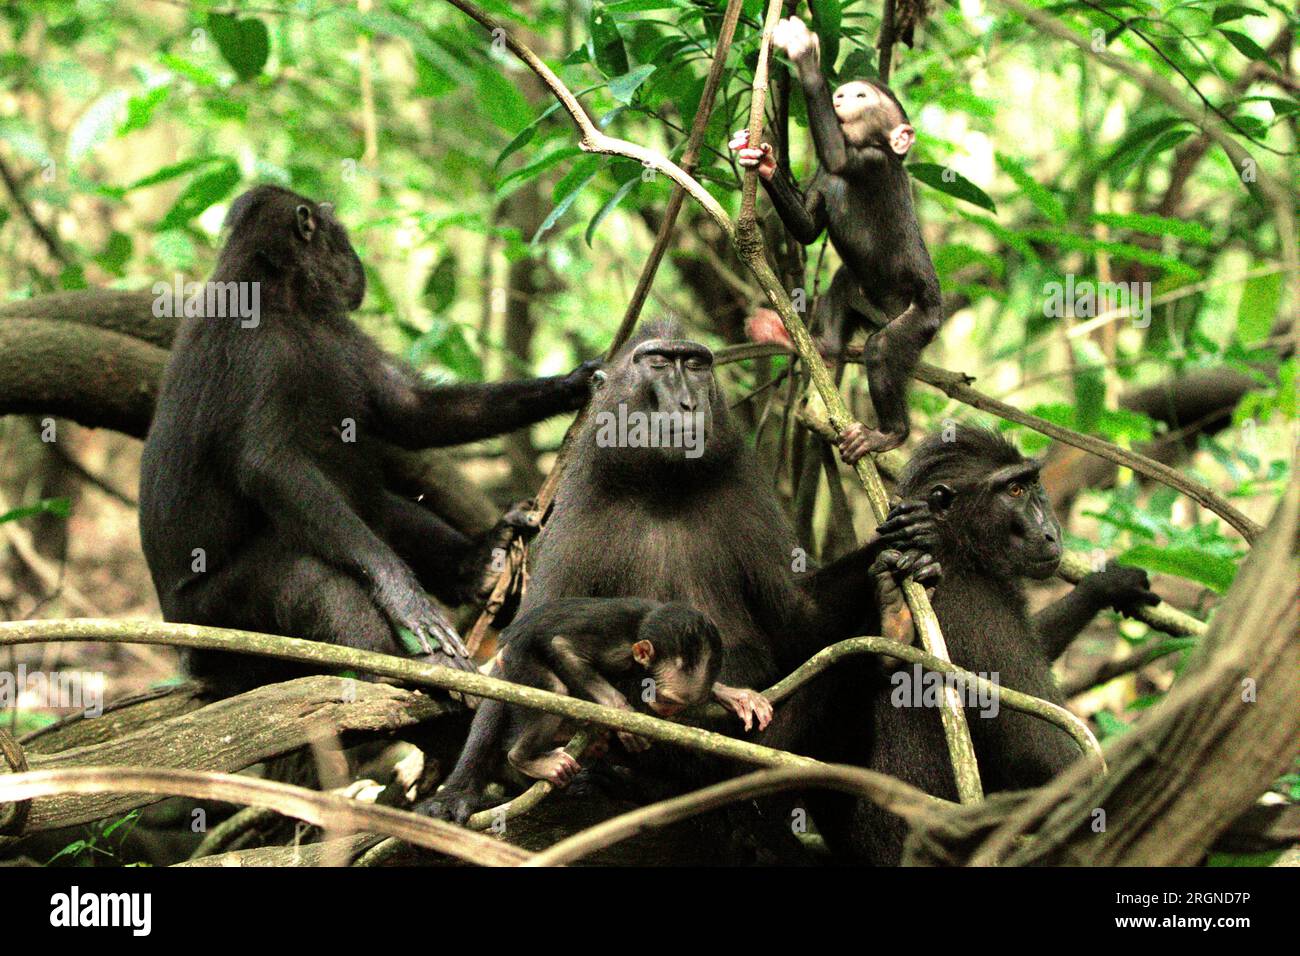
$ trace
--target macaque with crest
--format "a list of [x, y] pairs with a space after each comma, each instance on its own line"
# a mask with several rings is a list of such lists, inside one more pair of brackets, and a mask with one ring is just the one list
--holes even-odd
[[[850, 464], [869, 452], [881, 452], [900, 446], [909, 434], [906, 389], [921, 352], [939, 330], [942, 320], [940, 287], [912, 203], [909, 177], [902, 163], [915, 141], [915, 131], [897, 98], [884, 84], [869, 79], [849, 81], [831, 92], [821, 72], [819, 40], [797, 16], [779, 22], [773, 41], [794, 63], [805, 95], [809, 127], [821, 167], [803, 194], [787, 170], [776, 165], [769, 143], [751, 147], [745, 129], [737, 132], [730, 143], [743, 167], [757, 169], [769, 196], [789, 232], [804, 245], [813, 243], [826, 229], [842, 262], [820, 306], [824, 330], [823, 351], [837, 362], [849, 337], [859, 328], [878, 325], [867, 341], [863, 356], [879, 426], [873, 430], [856, 422], [841, 434], [841, 456]], [[791, 343], [784, 329], [768, 321], [750, 323], [769, 342]]]
[[[630, 710], [635, 702], [657, 716], [672, 717], [715, 698], [744, 722], [745, 729], [764, 729], [772, 718], [772, 704], [759, 692], [720, 684], [717, 679], [722, 660], [721, 636], [709, 618], [683, 603], [631, 598], [564, 598], [540, 605], [520, 615], [502, 635], [502, 648], [495, 661], [492, 674], [519, 684], [586, 699], [615, 709]], [[486, 698], [479, 705], [457, 764], [439, 791], [417, 809], [429, 815], [462, 823], [482, 805], [486, 784], [503, 775], [516, 785], [544, 779], [559, 787], [566, 786], [581, 767], [563, 747], [576, 729], [568, 718]], [[616, 733], [625, 749], [635, 752], [647, 749], [650, 743], [632, 733]]]

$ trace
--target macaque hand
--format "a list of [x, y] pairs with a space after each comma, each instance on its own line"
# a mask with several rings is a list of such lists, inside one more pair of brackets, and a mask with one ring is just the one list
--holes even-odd
[[818, 69], [820, 65], [820, 48], [818, 36], [810, 31], [799, 17], [794, 16], [779, 21], [773, 34], [773, 45], [784, 52], [793, 61], [803, 67], [806, 63]]
[[620, 742], [628, 753], [639, 753], [648, 750], [651, 746], [651, 741], [643, 737], [624, 731], [618, 731], [617, 736]]
[[841, 458], [847, 465], [853, 465], [873, 449], [871, 438], [873, 432], [860, 422], [853, 422], [840, 433], [838, 440], [838, 445]]
[[1146, 572], [1138, 568], [1119, 565], [1111, 560], [1102, 571], [1090, 573], [1082, 579], [1078, 587], [1092, 596], [1097, 603], [1131, 617], [1144, 607], [1154, 606], [1160, 602], [1160, 597], [1150, 590], [1150, 582]]
[[748, 129], [742, 129], [735, 132], [728, 145], [731, 150], [738, 151], [738, 162], [744, 169], [756, 169], [761, 177], [766, 180], [770, 180], [775, 173], [776, 165], [771, 145], [765, 142], [758, 148], [748, 147]]
[[716, 681], [712, 689], [712, 695], [717, 701], [737, 715], [743, 723], [746, 731], [751, 730], [756, 720], [758, 730], [766, 729], [773, 716], [773, 705], [763, 694], [752, 689], [731, 687]]

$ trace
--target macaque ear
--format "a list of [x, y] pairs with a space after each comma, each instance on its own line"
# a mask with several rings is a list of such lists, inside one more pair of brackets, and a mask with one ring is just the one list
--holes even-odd
[[295, 229], [300, 238], [306, 242], [310, 242], [316, 229], [316, 222], [311, 209], [306, 205], [299, 204], [296, 209], [296, 216]]
[[644, 667], [648, 667], [652, 663], [655, 658], [655, 650], [651, 641], [647, 640], [639, 640], [632, 645], [632, 655], [635, 661]]
[[932, 512], [940, 512], [950, 506], [955, 498], [955, 491], [951, 486], [938, 482], [930, 491], [926, 499]]
[[912, 146], [915, 140], [915, 131], [911, 125], [904, 123], [896, 126], [889, 132], [889, 144], [894, 153], [899, 156], [905, 156]]

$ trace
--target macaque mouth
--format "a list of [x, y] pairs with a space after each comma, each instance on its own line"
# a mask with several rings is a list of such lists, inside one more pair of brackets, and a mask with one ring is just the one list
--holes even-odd
[[680, 703], [655, 700], [649, 703], [650, 709], [659, 716], [668, 717], [674, 716], [680, 713], [685, 709], [685, 705]]

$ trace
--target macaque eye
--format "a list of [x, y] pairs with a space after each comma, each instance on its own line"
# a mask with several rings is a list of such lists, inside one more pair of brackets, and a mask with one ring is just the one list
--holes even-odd
[[1019, 483], [1013, 483], [1008, 487], [1007, 491], [1010, 496], [1014, 498], [1022, 497], [1025, 492], [1025, 487]]
[[655, 369], [661, 369], [666, 367], [670, 364], [667, 359], [659, 356], [654, 356], [647, 360], [648, 366]]
[[693, 370], [701, 370], [706, 369], [710, 366], [705, 360], [698, 358], [687, 359], [686, 366], [687, 368]]

